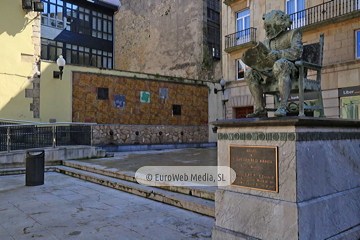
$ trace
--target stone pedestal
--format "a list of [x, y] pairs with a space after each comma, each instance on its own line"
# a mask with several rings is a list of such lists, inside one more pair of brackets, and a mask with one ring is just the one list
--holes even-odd
[[[285, 118], [249, 119], [234, 119], [218, 121], [212, 124], [219, 127], [218, 132], [218, 166], [230, 166], [230, 160], [230, 146], [244, 146], [250, 149], [260, 146], [266, 146], [277, 147], [277, 165], [278, 191], [267, 191], [235, 185], [218, 188], [215, 195], [215, 226], [213, 230], [212, 238], [218, 240], [262, 239], [267, 240], [319, 240], [325, 239], [358, 240], [360, 236], [360, 121], [337, 119], [326, 119], [294, 117]], [[245, 156], [236, 156], [241, 160]]]

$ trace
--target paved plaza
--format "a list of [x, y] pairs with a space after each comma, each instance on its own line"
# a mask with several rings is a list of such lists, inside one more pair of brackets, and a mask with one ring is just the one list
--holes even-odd
[[45, 176], [45, 184], [38, 186], [25, 186], [25, 175], [0, 176], [0, 240], [15, 239], [87, 239], [127, 239], [131, 240], [142, 239], [152, 239], [156, 240], [167, 239], [181, 240], [190, 239], [211, 239], [211, 230], [214, 224], [214, 219], [198, 214], [116, 190], [54, 172], [47, 172]]
[[146, 151], [128, 152], [115, 152], [113, 158], [109, 158], [82, 160], [80, 161], [94, 165], [99, 165], [108, 168], [116, 169], [119, 171], [123, 171], [136, 172], [140, 167], [147, 166], [217, 166], [217, 147], [211, 147], [209, 148], [197, 148], [181, 149], [159, 150]]

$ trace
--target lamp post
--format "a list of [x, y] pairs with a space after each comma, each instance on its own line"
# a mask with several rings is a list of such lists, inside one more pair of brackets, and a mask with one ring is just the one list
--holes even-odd
[[62, 80], [62, 76], [64, 67], [66, 63], [66, 62], [62, 55], [60, 55], [56, 62], [58, 66], [60, 71], [59, 75], [59, 79]]
[[226, 80], [223, 78], [220, 80], [221, 90], [216, 89], [215, 87], [214, 92], [216, 94], [218, 93], [216, 92], [222, 91], [224, 95], [225, 86], [226, 84]]

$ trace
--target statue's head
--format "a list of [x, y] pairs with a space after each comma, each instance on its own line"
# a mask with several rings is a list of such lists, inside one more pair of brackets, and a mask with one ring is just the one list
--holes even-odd
[[291, 27], [292, 23], [292, 20], [289, 15], [284, 13], [283, 11], [277, 10], [273, 10], [269, 13], [263, 15], [264, 24], [264, 28], [266, 32], [266, 37], [269, 39], [275, 38], [277, 36], [282, 32], [287, 30], [287, 29]]

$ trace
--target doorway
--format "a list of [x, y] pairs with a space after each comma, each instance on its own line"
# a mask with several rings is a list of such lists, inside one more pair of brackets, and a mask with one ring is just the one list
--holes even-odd
[[241, 118], [246, 118], [246, 115], [252, 113], [253, 113], [254, 109], [254, 107], [252, 106], [246, 106], [244, 107], [239, 107], [235, 108], [235, 117], [236, 119]]

